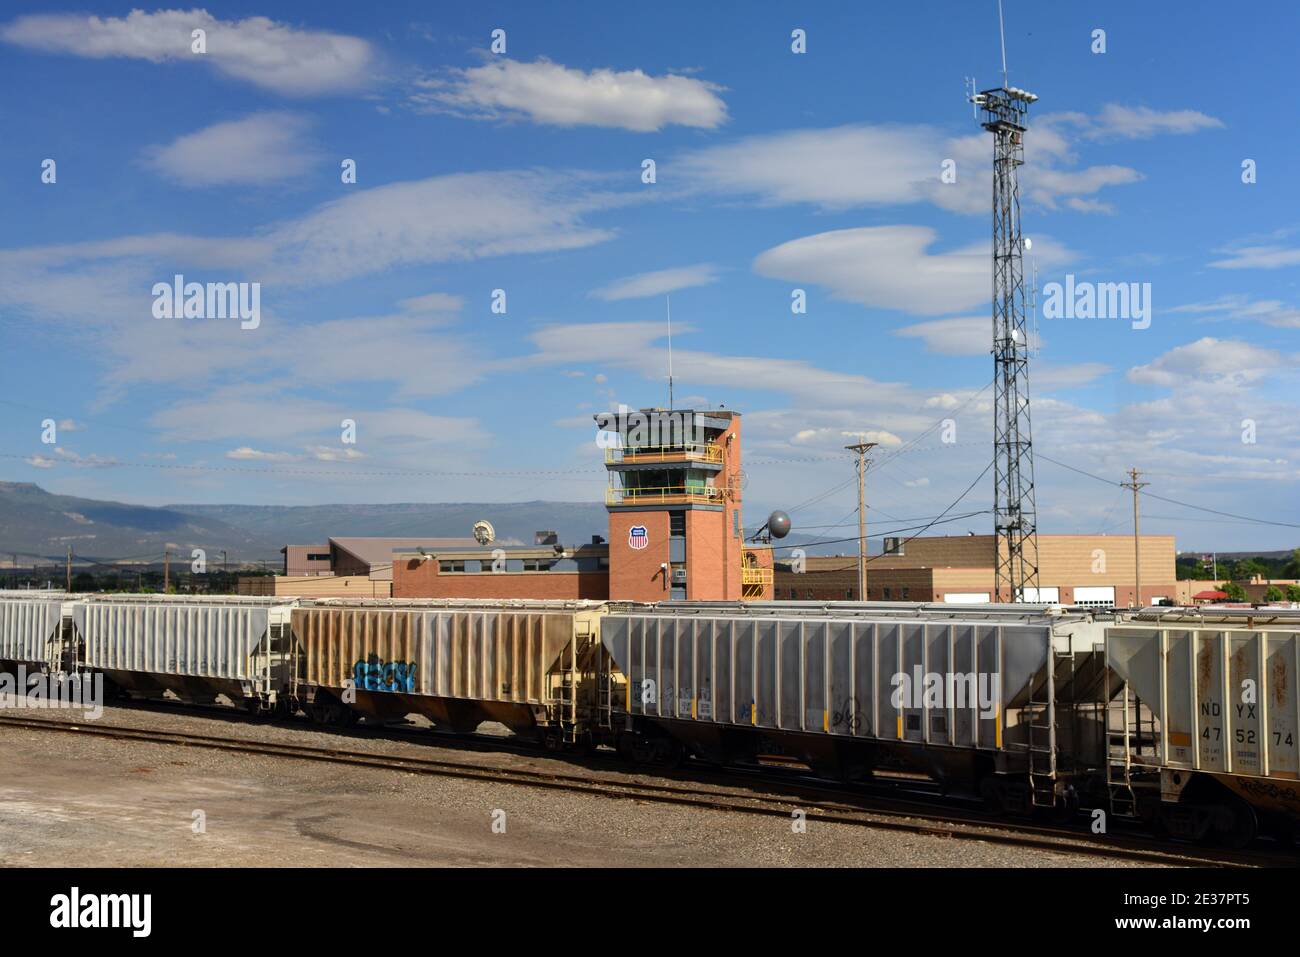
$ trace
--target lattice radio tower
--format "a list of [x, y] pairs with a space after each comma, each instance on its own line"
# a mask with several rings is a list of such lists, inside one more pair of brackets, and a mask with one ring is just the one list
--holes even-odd
[[980, 125], [994, 135], [993, 193], [993, 274], [992, 307], [995, 378], [994, 470], [995, 476], [995, 600], [1037, 600], [1039, 581], [1035, 493], [1027, 367], [1029, 353], [1017, 169], [1024, 163], [1023, 139], [1028, 108], [1039, 97], [1007, 84], [1005, 38], [1002, 42], [1003, 86], [973, 94], [972, 101], [982, 114]]

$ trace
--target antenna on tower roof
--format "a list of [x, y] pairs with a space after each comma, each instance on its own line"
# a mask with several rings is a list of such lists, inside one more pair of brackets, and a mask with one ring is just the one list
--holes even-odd
[[1005, 35], [1002, 0], [998, 0], [999, 26], [1001, 46], [1003, 81], [1003, 87], [1008, 89], [1008, 75], [1006, 53]]
[[670, 297], [666, 295], [667, 320], [668, 334], [668, 376], [669, 398], [668, 409], [673, 411], [673, 381], [672, 348], [671, 308]]

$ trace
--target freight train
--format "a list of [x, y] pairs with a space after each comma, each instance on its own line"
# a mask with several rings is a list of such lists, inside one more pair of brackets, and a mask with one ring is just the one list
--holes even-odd
[[1300, 612], [1277, 609], [1231, 610], [1159, 608], [1130, 613], [1045, 605], [770, 602], [752, 603], [238, 598], [0, 593], [0, 667], [101, 675], [113, 695], [233, 704], [256, 714], [287, 717], [300, 712], [323, 724], [388, 721], [418, 714], [453, 732], [470, 732], [490, 720], [557, 750], [611, 746], [631, 762], [671, 764], [686, 760], [730, 766], [780, 754], [836, 781], [927, 777], [948, 793], [977, 795], [999, 812], [1068, 814], [1095, 809], [1175, 836], [1242, 845], [1262, 830], [1292, 842], [1300, 822]]

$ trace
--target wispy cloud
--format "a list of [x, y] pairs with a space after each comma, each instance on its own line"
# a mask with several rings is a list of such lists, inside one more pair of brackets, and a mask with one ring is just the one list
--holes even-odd
[[682, 289], [707, 285], [717, 281], [718, 275], [717, 267], [711, 264], [700, 264], [691, 266], [642, 273], [622, 278], [592, 290], [588, 295], [593, 298], [609, 301], [614, 301], [663, 295]]
[[[982, 242], [946, 251], [930, 251], [939, 238], [933, 229], [912, 224], [835, 230], [792, 240], [761, 253], [752, 264], [756, 273], [773, 278], [823, 286], [836, 298], [875, 308], [896, 310], [915, 315], [939, 315], [960, 311], [988, 300], [992, 257], [987, 243]], [[1068, 260], [1073, 254], [1048, 237], [1034, 237], [1034, 251], [1041, 264], [1052, 265]]]
[[[300, 29], [262, 17], [223, 21], [200, 9], [186, 10], [132, 11], [125, 17], [102, 17], [77, 14], [42, 14], [22, 16], [0, 29], [0, 37], [10, 43], [46, 52], [96, 59], [121, 57], [156, 62], [186, 62], [209, 66], [226, 75], [284, 95], [303, 96], [337, 92], [356, 92], [366, 85], [375, 56], [370, 44], [360, 38], [327, 32]], [[206, 53], [192, 51], [192, 32], [197, 29], [206, 31]]]
[[1200, 316], [1209, 321], [1251, 321], [1284, 328], [1300, 328], [1300, 310], [1279, 300], [1254, 300], [1243, 294], [1230, 294], [1214, 300], [1182, 305], [1168, 310], [1172, 314], [1186, 314]]
[[649, 132], [671, 125], [713, 129], [727, 121], [726, 105], [719, 95], [723, 88], [707, 81], [678, 75], [651, 76], [640, 70], [595, 69], [589, 72], [541, 59], [530, 63], [496, 57], [479, 67], [449, 70], [447, 76], [423, 79], [410, 99], [416, 108], [454, 113], [472, 119], [526, 119], [535, 123], [559, 126], [597, 126]]
[[1211, 129], [1222, 129], [1225, 125], [1221, 120], [1195, 110], [1159, 110], [1142, 106], [1128, 106], [1113, 103], [1105, 105], [1094, 118], [1079, 114], [1057, 114], [1058, 117], [1067, 117], [1079, 127], [1081, 135], [1089, 139], [1137, 139], [1160, 135], [1185, 135]]
[[259, 184], [281, 182], [302, 174], [318, 159], [313, 149], [302, 140], [309, 124], [305, 118], [287, 113], [265, 113], [216, 124], [179, 137], [170, 143], [148, 149], [145, 154], [145, 163], [168, 178], [188, 186], [206, 186], [236, 184]]

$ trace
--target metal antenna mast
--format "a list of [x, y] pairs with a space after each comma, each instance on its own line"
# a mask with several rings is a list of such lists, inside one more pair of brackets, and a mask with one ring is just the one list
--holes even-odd
[[673, 411], [673, 380], [672, 357], [672, 342], [671, 309], [670, 297], [666, 296], [667, 323], [668, 335], [668, 368], [669, 410]]
[[995, 594], [999, 600], [1023, 602], [1029, 592], [1036, 601], [1039, 584], [1035, 494], [1027, 368], [1029, 351], [1017, 169], [1024, 163], [1023, 141], [1028, 107], [1038, 96], [1005, 84], [1001, 87], [975, 94], [971, 99], [982, 112], [981, 126], [994, 136], [993, 197], [993, 287], [992, 291], [993, 353], [995, 361]]

